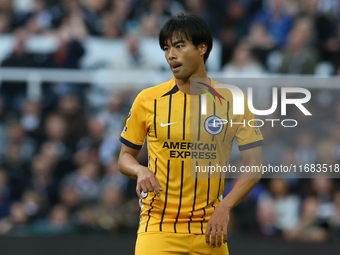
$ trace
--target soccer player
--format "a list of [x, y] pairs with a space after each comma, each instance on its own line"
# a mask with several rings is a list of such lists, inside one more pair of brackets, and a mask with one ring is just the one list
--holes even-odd
[[[135, 99], [120, 139], [122, 147], [119, 159], [119, 168], [122, 173], [137, 180], [136, 191], [140, 199], [141, 210], [138, 234], [135, 251], [135, 255], [200, 254], [228, 254], [227, 241], [227, 229], [230, 210], [244, 199], [261, 178], [261, 173], [246, 179], [243, 173], [235, 184], [232, 191], [223, 199], [224, 179], [220, 173], [218, 178], [213, 178], [210, 172], [199, 174], [191, 170], [205, 163], [210, 165], [228, 160], [232, 146], [232, 141], [236, 137], [244, 164], [248, 166], [260, 166], [262, 162], [261, 146], [265, 143], [259, 129], [243, 124], [254, 118], [246, 103], [244, 115], [233, 115], [233, 100], [231, 92], [226, 89], [214, 89], [216, 82], [207, 77], [205, 63], [212, 48], [212, 37], [210, 29], [204, 19], [196, 15], [178, 14], [167, 21], [160, 31], [159, 42], [174, 75], [173, 79], [160, 85], [143, 90]], [[149, 155], [149, 166], [145, 167], [138, 164], [136, 159], [146, 137]], [[199, 82], [194, 85], [190, 82], [190, 78], [202, 78], [204, 82]], [[201, 114], [203, 102], [207, 105], [206, 114]], [[239, 124], [230, 125], [232, 121]]]

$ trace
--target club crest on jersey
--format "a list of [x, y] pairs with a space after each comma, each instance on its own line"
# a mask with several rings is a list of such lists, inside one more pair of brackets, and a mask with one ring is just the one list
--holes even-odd
[[212, 116], [207, 117], [204, 123], [204, 127], [207, 132], [211, 135], [218, 135], [223, 130], [224, 124], [221, 118], [215, 115], [210, 115]]

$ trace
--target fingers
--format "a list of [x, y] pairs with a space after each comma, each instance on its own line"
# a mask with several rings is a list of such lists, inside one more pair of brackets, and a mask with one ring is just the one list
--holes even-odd
[[211, 244], [213, 248], [215, 248], [216, 242], [216, 230], [217, 230], [215, 226], [213, 226], [211, 232]]
[[164, 190], [160, 187], [160, 186], [159, 182], [156, 176], [152, 173], [141, 178], [137, 183], [136, 192], [139, 198], [142, 199], [143, 199], [142, 195], [141, 194], [141, 190], [145, 193], [151, 192], [155, 192], [158, 197], [160, 197], [161, 193], [160, 192]]
[[137, 196], [140, 198], [142, 198], [141, 194], [140, 190], [141, 192], [141, 188], [139, 183], [137, 183], [136, 190]]
[[155, 180], [151, 181], [153, 182], [151, 183], [154, 191], [157, 195], [159, 197], [161, 196], [160, 191], [164, 191], [163, 190], [160, 186], [158, 179], [155, 177]]
[[222, 234], [221, 231], [222, 233], [220, 226], [217, 230], [217, 246], [220, 247], [221, 245], [221, 238]]
[[223, 243], [227, 243], [227, 235], [228, 237], [227, 232], [227, 227], [225, 224], [223, 227]]
[[147, 182], [144, 184], [145, 190], [144, 189], [142, 190], [146, 193], [151, 192], [154, 190], [150, 182]]
[[[142, 199], [144, 198], [142, 194], [141, 193], [142, 190], [145, 194], [147, 194], [149, 190], [148, 186], [144, 183], [137, 183], [136, 191], [139, 198]], [[149, 186], [151, 187], [150, 184]]]
[[210, 245], [210, 240], [211, 226], [208, 224], [205, 235], [205, 237], [207, 245]]
[[222, 244], [222, 242], [225, 243], [227, 242], [227, 229], [226, 225], [220, 226], [212, 226], [209, 224], [208, 224], [205, 235], [205, 237], [207, 245], [209, 245], [211, 244], [214, 249], [217, 243], [217, 245], [219, 248]]

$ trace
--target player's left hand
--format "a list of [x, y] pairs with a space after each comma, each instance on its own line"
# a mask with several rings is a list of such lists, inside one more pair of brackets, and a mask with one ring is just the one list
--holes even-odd
[[219, 206], [217, 206], [208, 223], [205, 234], [206, 242], [209, 246], [211, 244], [213, 248], [215, 247], [216, 243], [216, 237], [217, 239], [217, 246], [220, 247], [222, 243], [222, 235], [223, 237], [223, 243], [227, 243], [227, 228], [229, 221], [229, 211], [224, 208], [220, 203]]

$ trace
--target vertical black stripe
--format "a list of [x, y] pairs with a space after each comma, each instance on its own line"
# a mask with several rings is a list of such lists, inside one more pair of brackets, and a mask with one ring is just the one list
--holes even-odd
[[217, 194], [217, 198], [219, 198], [220, 189], [221, 185], [222, 173], [222, 171], [220, 171], [219, 185]]
[[[151, 211], [153, 208], [152, 204], [154, 203], [154, 200], [156, 196], [156, 194], [155, 194], [152, 199], [151, 203], [150, 204], [151, 207], [148, 212], [148, 218], [145, 230], [146, 233], [147, 231], [149, 222], [151, 217], [150, 215]], [[155, 160], [155, 174], [154, 172], [155, 176], [157, 172], [157, 157]]]
[[[194, 196], [193, 205], [190, 218], [189, 219], [188, 226], [188, 230], [189, 234], [191, 234], [190, 223], [192, 220], [193, 215], [193, 211], [195, 210], [196, 197], [197, 187], [197, 172], [196, 170], [195, 177], [195, 183]], [[196, 166], [198, 166], [198, 162], [196, 160]]]
[[199, 97], [199, 103], [198, 118], [198, 141], [200, 140], [200, 136], [201, 120], [201, 94]]
[[187, 96], [188, 95], [184, 94], [184, 106], [183, 121], [183, 140], [185, 140], [185, 134], [186, 118], [186, 108], [187, 100]]
[[207, 198], [207, 205], [209, 205], [209, 197], [210, 193], [209, 195], [210, 191], [210, 172], [211, 168], [210, 170], [211, 162], [209, 162], [209, 166], [208, 177], [208, 183]]
[[183, 181], [184, 167], [184, 161], [182, 161], [181, 172], [181, 182], [180, 195], [179, 204], [178, 211], [174, 225], [174, 232], [177, 233], [176, 228], [176, 226], [180, 212], [182, 200], [183, 185]]
[[155, 137], [157, 138], [156, 123], [156, 113], [157, 105], [157, 101], [155, 98], [154, 103], [154, 123]]
[[[209, 201], [210, 185], [210, 170], [211, 162], [209, 162], [209, 165], [208, 170], [209, 168], [208, 175], [208, 183], [207, 198], [207, 205], [209, 205]], [[203, 221], [205, 220], [204, 216], [206, 215], [206, 212], [204, 208], [203, 207], [203, 211], [204, 213], [202, 217], [203, 220], [201, 222], [201, 231], [203, 235]]]
[[[171, 109], [172, 95], [170, 95], [169, 98], [169, 112], [168, 119], [168, 123], [170, 123], [171, 119]], [[170, 139], [170, 125], [168, 125], [168, 139]]]
[[163, 221], [166, 208], [167, 203], [168, 191], [169, 178], [170, 174], [169, 175], [170, 169], [170, 160], [168, 160], [167, 165], [167, 175], [166, 190], [165, 197], [164, 208], [162, 214], [160, 225], [160, 231], [162, 231], [162, 225]]
[[[216, 115], [216, 105], [214, 101], [212, 101], [213, 105], [213, 115]], [[212, 141], [214, 141], [214, 139], [215, 135], [212, 135]]]
[[154, 173], [156, 176], [157, 172], [157, 164], [158, 158], [156, 156], [155, 163], [155, 173]]
[[228, 129], [229, 123], [229, 101], [227, 101], [227, 119], [228, 123], [226, 125], [224, 136], [222, 143], [223, 142], [225, 141], [226, 134]]
[[203, 211], [204, 213], [202, 217], [201, 226], [201, 234], [204, 234], [203, 229], [203, 223], [205, 219], [204, 217], [206, 214], [206, 212], [204, 208], [203, 207]]

